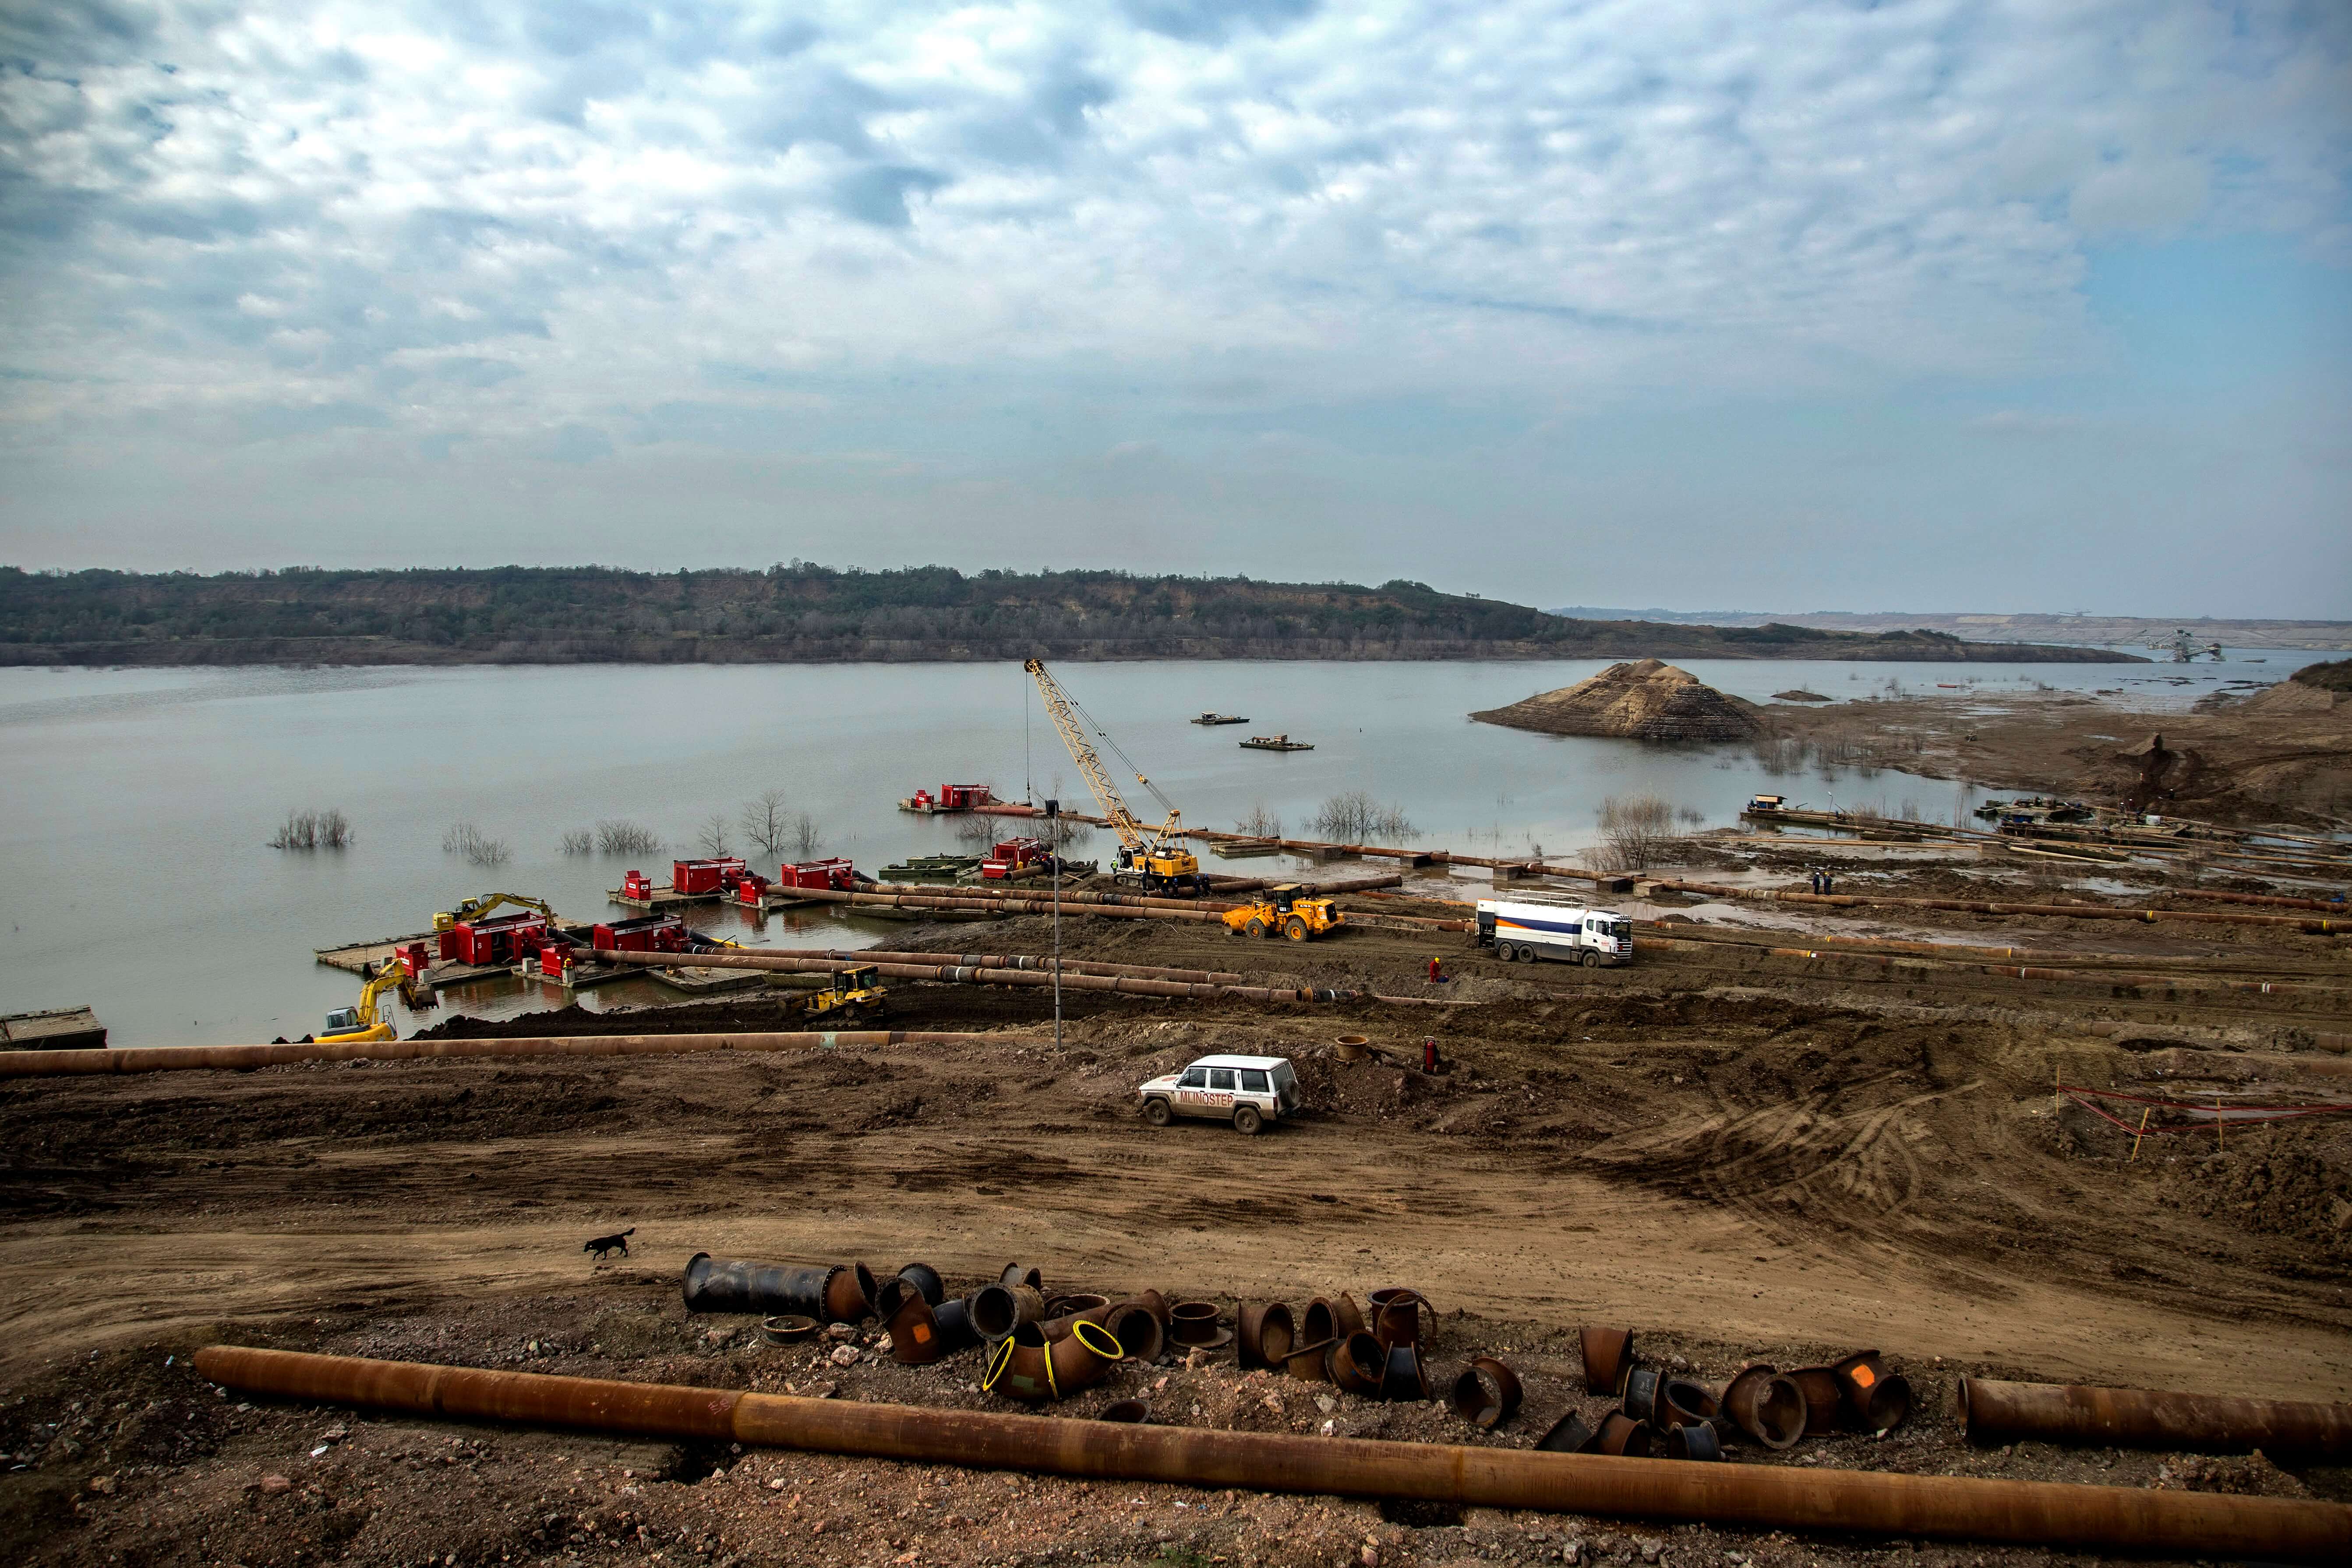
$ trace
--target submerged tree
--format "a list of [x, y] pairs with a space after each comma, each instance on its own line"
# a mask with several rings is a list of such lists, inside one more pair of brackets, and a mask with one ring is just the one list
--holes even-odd
[[290, 811], [274, 837], [267, 844], [273, 848], [304, 851], [325, 849], [341, 850], [350, 845], [352, 836], [349, 821], [339, 809]]

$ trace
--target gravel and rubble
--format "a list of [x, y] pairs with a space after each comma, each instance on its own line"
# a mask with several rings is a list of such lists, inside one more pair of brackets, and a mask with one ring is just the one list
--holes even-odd
[[[0, 1440], [11, 1455], [0, 1547], [20, 1562], [109, 1568], [193, 1563], [289, 1568], [331, 1562], [405, 1568], [643, 1562], [743, 1568], [822, 1563], [1035, 1568], [1087, 1563], [1183, 1565], [1664, 1563], [1676, 1568], [1794, 1568], [1891, 1560], [1952, 1567], [2053, 1561], [2045, 1552], [1956, 1543], [1864, 1541], [1599, 1518], [1076, 1479], [839, 1457], [420, 1420], [225, 1395], [194, 1373], [182, 1349], [151, 1343], [48, 1366], [0, 1397]], [[627, 1267], [602, 1271], [581, 1291], [480, 1300], [406, 1316], [340, 1315], [295, 1323], [222, 1325], [216, 1337], [341, 1353], [889, 1403], [1007, 1410], [981, 1389], [977, 1350], [921, 1368], [889, 1362], [871, 1320], [843, 1339], [782, 1348], [762, 1342], [749, 1318], [690, 1316], [668, 1279]], [[1469, 1353], [1502, 1355], [1522, 1376], [1527, 1404], [1501, 1431], [1475, 1431], [1438, 1401], [1385, 1404], [1199, 1352], [1172, 1351], [1155, 1365], [1123, 1363], [1107, 1383], [1042, 1414], [1082, 1419], [1118, 1397], [1148, 1399], [1153, 1422], [1230, 1430], [1525, 1447], [1571, 1409], [1595, 1422], [1612, 1402], [1585, 1391], [1572, 1328], [1485, 1319], [1459, 1308], [1440, 1317], [1432, 1383], [1447, 1382]], [[1907, 1365], [1918, 1396], [1914, 1419], [1891, 1432], [1809, 1439], [1785, 1456], [1734, 1445], [1728, 1462], [2044, 1479], [2294, 1497], [2352, 1497], [2352, 1477], [2338, 1468], [2283, 1469], [2263, 1458], [1966, 1445], [1953, 1413], [1952, 1385], [1968, 1367]], [[1645, 1333], [1643, 1362], [1717, 1383], [1753, 1358], [1754, 1349]], [[1796, 1343], [1768, 1351], [1783, 1366], [1821, 1361], [1846, 1347]]]

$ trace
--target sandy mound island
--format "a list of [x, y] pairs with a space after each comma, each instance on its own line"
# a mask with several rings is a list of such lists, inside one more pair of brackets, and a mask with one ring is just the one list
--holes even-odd
[[1504, 708], [1472, 713], [1475, 720], [1549, 733], [1625, 737], [1664, 742], [1745, 740], [1759, 731], [1753, 705], [1709, 688], [1687, 671], [1655, 659], [1620, 663], [1574, 686], [1538, 695]]

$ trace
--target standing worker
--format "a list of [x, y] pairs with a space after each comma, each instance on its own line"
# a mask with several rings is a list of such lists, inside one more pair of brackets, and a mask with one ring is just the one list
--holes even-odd
[[1436, 1044], [1433, 1038], [1425, 1038], [1423, 1068], [1425, 1074], [1434, 1073], [1437, 1068], [1438, 1055]]

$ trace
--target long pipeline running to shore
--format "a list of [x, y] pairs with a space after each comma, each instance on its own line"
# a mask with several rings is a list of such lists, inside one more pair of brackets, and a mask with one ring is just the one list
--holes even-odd
[[430, 1038], [359, 1042], [311, 1042], [222, 1046], [0, 1051], [0, 1079], [150, 1073], [182, 1070], [246, 1070], [302, 1063], [549, 1056], [676, 1055], [711, 1051], [793, 1052], [899, 1045], [953, 1044], [1042, 1045], [1051, 1040], [1003, 1034], [959, 1032], [852, 1031], [751, 1032], [729, 1033]]
[[197, 1352], [196, 1370], [218, 1385], [245, 1394], [337, 1404], [418, 1416], [476, 1420], [1091, 1478], [1693, 1521], [1764, 1529], [1851, 1531], [2079, 1548], [2340, 1563], [2352, 1555], [2352, 1506], [2323, 1501], [2137, 1488], [1753, 1465], [1706, 1464], [1353, 1438], [1346, 1440], [855, 1402], [219, 1346]]

